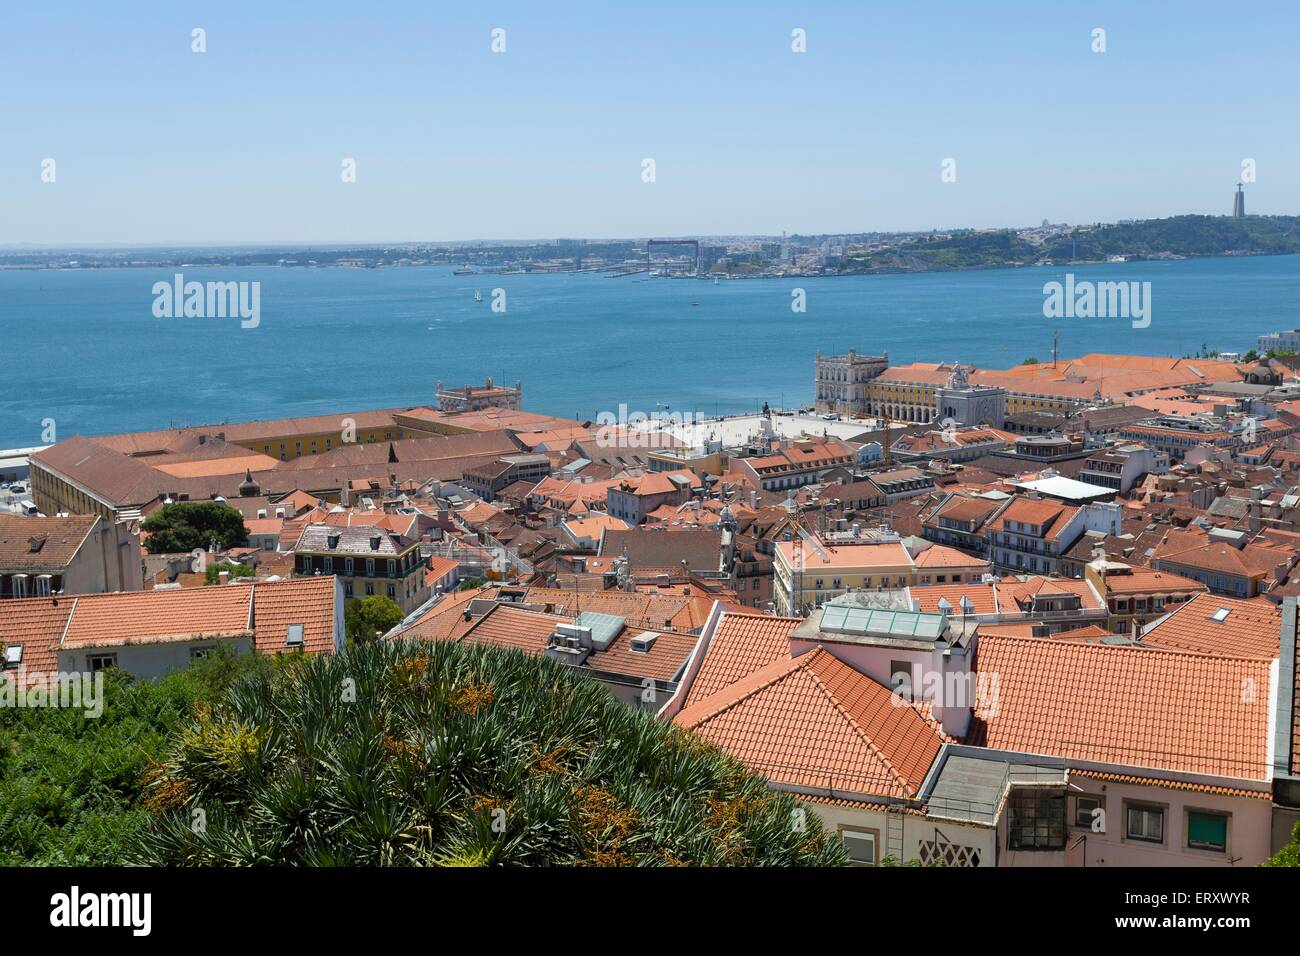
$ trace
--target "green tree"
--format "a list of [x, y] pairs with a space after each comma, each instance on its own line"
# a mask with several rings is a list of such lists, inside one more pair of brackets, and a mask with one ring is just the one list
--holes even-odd
[[469, 578], [460, 583], [458, 590], [463, 591], [474, 590], [483, 587], [486, 582], [480, 578]]
[[1300, 821], [1293, 827], [1291, 841], [1280, 849], [1275, 855], [1260, 865], [1270, 867], [1300, 867]]
[[213, 584], [217, 582], [222, 571], [228, 572], [231, 579], [243, 577], [254, 577], [255, 569], [251, 566], [241, 563], [226, 561], [208, 566], [205, 572], [205, 579], [207, 584]]
[[1245, 353], [1242, 357], [1242, 361], [1245, 363], [1256, 363], [1259, 359], [1259, 354], [1257, 350], [1252, 348]]
[[361, 599], [349, 601], [345, 606], [345, 631], [348, 641], [354, 644], [370, 642], [385, 634], [400, 623], [404, 616], [401, 607], [390, 599], [381, 595], [373, 595]]
[[1032, 365], [1039, 364], [1039, 361], [1037, 357], [1032, 356], [1027, 358], [1020, 364], [1025, 365]]
[[[235, 684], [221, 705], [177, 732], [149, 792], [162, 809], [127, 860], [146, 865], [773, 865], [782, 866], [842, 865], [847, 861], [842, 843], [822, 828], [817, 817], [699, 737], [616, 700], [603, 686], [560, 662], [500, 647], [442, 642], [386, 641], [300, 660], [299, 666], [274, 675], [254, 675]], [[192, 827], [192, 811], [203, 808], [207, 826]]]
[[165, 505], [146, 519], [140, 527], [149, 534], [146, 546], [150, 553], [176, 553], [208, 548], [215, 539], [219, 549], [244, 546], [248, 544], [248, 533], [241, 513], [228, 505], [214, 501], [176, 503]]

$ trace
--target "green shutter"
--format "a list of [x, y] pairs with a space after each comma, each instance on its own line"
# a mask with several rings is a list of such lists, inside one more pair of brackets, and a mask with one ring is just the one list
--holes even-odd
[[1188, 817], [1188, 846], [1205, 847], [1220, 849], [1226, 848], [1227, 818], [1223, 816], [1193, 812], [1189, 812]]

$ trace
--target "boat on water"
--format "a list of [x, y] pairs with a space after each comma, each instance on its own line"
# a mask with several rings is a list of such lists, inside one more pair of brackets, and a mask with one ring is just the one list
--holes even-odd
[[475, 301], [479, 302], [483, 301], [483, 297], [480, 290], [475, 290], [474, 297]]
[[453, 269], [453, 275], [459, 276], [464, 275], [470, 275], [474, 274], [474, 270], [468, 266], [464, 266]]

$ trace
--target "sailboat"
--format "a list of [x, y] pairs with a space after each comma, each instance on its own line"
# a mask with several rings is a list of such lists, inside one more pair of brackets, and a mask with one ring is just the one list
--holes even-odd
[[483, 297], [480, 290], [475, 290], [474, 297], [475, 301], [479, 302], [483, 301]]

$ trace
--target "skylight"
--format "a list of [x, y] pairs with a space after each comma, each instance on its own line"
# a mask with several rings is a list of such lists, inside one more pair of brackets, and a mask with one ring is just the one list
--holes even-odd
[[1222, 607], [1216, 610], [1211, 616], [1211, 620], [1221, 623], [1227, 619], [1230, 613], [1230, 609]]
[[23, 645], [19, 644], [5, 646], [4, 650], [5, 666], [17, 666], [21, 664], [23, 653]]
[[290, 624], [287, 629], [286, 646], [302, 646], [304, 642], [304, 626], [301, 624]]

